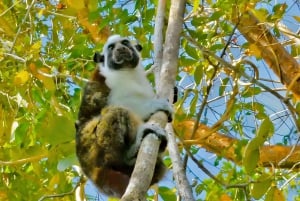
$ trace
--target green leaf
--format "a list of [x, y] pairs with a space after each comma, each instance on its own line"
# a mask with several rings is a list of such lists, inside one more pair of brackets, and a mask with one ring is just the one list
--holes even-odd
[[271, 188], [266, 195], [265, 200], [266, 201], [285, 201], [285, 196], [284, 198], [283, 192], [278, 189], [277, 186], [275, 186], [271, 187]]
[[169, 187], [162, 186], [160, 187], [159, 188], [159, 194], [163, 199], [164, 200], [170, 201], [174, 201], [178, 200], [176, 198], [176, 189], [172, 188], [174, 189], [167, 188]]
[[264, 22], [265, 22], [269, 14], [268, 10], [264, 8], [259, 8], [261, 9], [254, 9], [250, 11], [253, 12], [255, 16], [259, 19], [259, 21]]
[[221, 84], [219, 88], [219, 96], [223, 95], [227, 85], [228, 81], [230, 80], [229, 77], [225, 77], [227, 78], [222, 79]]
[[246, 98], [251, 97], [257, 95], [261, 93], [261, 88], [259, 87], [249, 87], [244, 91], [243, 91], [241, 95], [242, 95], [242, 97]]
[[63, 171], [72, 166], [73, 165], [79, 163], [77, 162], [77, 158], [74, 152], [73, 154], [69, 155], [69, 156], [62, 159], [58, 162], [57, 166], [57, 170], [62, 171]]
[[263, 142], [262, 142], [257, 138], [255, 138], [250, 141], [249, 142], [246, 147], [244, 152], [243, 163], [244, 166], [246, 171], [248, 174], [252, 174], [256, 167], [259, 160], [260, 152], [259, 153], [259, 148]]
[[37, 126], [37, 131], [38, 135], [40, 135], [44, 141], [51, 144], [51, 145], [55, 145], [73, 140], [75, 135], [75, 131], [74, 122], [66, 116], [68, 115], [66, 114], [59, 116], [50, 112], [48, 112], [48, 118], [46, 119]]
[[196, 84], [199, 85], [203, 77], [203, 69], [202, 65], [197, 65], [194, 72], [194, 79]]
[[265, 142], [269, 137], [273, 135], [274, 131], [274, 126], [272, 122], [269, 118], [270, 117], [266, 117], [262, 122], [258, 130], [256, 135], [258, 139], [259, 138], [262, 142]]
[[14, 133], [14, 137], [15, 137], [14, 141], [18, 144], [21, 144], [24, 140], [27, 135], [27, 133], [29, 126], [29, 122], [24, 122], [26, 123], [20, 123], [16, 129]]
[[196, 108], [198, 101], [198, 93], [195, 93], [195, 94], [190, 104], [190, 108], [189, 109], [191, 114], [195, 114], [196, 110]]
[[271, 187], [272, 181], [272, 179], [267, 177], [270, 175], [263, 174], [258, 180], [257, 182], [253, 183], [250, 187], [250, 193], [252, 197], [256, 199], [260, 199], [265, 193], [266, 195], [267, 190]]
[[188, 58], [186, 57], [181, 57], [180, 62], [180, 66], [189, 66], [193, 65], [198, 62], [197, 60]]
[[197, 48], [193, 47], [189, 45], [186, 45], [185, 48], [186, 53], [191, 57], [197, 60], [198, 58], [199, 60], [198, 51], [197, 53]]
[[210, 49], [210, 50], [215, 51], [222, 50], [224, 48], [224, 44], [215, 44], [211, 46]]

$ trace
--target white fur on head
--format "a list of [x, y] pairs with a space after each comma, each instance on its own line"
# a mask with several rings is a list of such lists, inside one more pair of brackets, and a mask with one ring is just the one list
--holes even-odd
[[113, 44], [126, 38], [124, 37], [119, 36], [121, 35], [113, 35], [109, 37], [106, 42], [104, 46], [103, 45], [103, 49], [102, 53], [104, 56], [107, 49], [107, 47], [111, 44]]

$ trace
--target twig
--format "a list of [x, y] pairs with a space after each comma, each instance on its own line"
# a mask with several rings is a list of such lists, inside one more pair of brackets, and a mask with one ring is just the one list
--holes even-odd
[[12, 166], [13, 165], [21, 165], [25, 163], [37, 161], [48, 156], [47, 154], [44, 154], [40, 155], [34, 156], [27, 158], [21, 159], [13, 161], [0, 161], [0, 165]]
[[27, 7], [27, 11], [21, 23], [21, 24], [18, 25], [18, 30], [13, 41], [11, 48], [9, 52], [10, 53], [14, 52], [13, 51], [13, 49], [16, 43], [18, 37], [21, 31], [22, 27], [22, 26], [26, 21], [31, 9], [35, 2], [35, 0], [32, 0], [32, 1], [28, 8]]
[[0, 18], [1, 17], [4, 15], [16, 5], [21, 1], [19, 0], [17, 1], [12, 5], [0, 14]]
[[85, 183], [84, 178], [83, 180], [82, 176], [80, 180], [71, 191], [64, 193], [59, 194], [45, 195], [41, 197], [38, 201], [42, 201], [46, 199], [55, 198], [63, 197], [66, 196], [74, 194], [77, 188], [81, 187], [82, 183]]
[[20, 61], [24, 63], [27, 61], [21, 57], [18, 56], [14, 54], [8, 53], [4, 53], [5, 56], [9, 56], [14, 58], [15, 59]]

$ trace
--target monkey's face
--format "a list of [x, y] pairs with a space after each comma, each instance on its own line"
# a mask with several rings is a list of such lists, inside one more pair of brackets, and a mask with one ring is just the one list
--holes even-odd
[[100, 63], [98, 62], [103, 63], [103, 66], [113, 70], [118, 70], [128, 68], [134, 68], [138, 66], [140, 61], [140, 57], [139, 53], [142, 49], [142, 48], [139, 44], [135, 45], [134, 45], [126, 38], [121, 37], [118, 35], [114, 35], [110, 37], [109, 36], [108, 40], [104, 46], [103, 50], [102, 55], [96, 54], [94, 58], [95, 62]]

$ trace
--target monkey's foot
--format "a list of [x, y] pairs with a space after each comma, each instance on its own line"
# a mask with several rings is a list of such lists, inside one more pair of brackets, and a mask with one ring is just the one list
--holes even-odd
[[165, 130], [158, 125], [159, 124], [149, 123], [144, 123], [139, 127], [136, 138], [135, 143], [131, 145], [131, 146], [127, 152], [126, 155], [126, 160], [125, 160], [128, 165], [132, 165], [135, 163], [137, 155], [138, 152], [143, 139], [146, 136], [149, 134], [153, 134], [157, 136], [161, 141], [159, 151], [162, 152], [164, 151], [167, 145], [167, 139]]
[[165, 129], [163, 129], [160, 125], [153, 123], [145, 123], [142, 125], [143, 131], [142, 139], [149, 134], [154, 134], [159, 138], [161, 142], [160, 146], [159, 151], [162, 152], [164, 151], [167, 145], [167, 137]]

